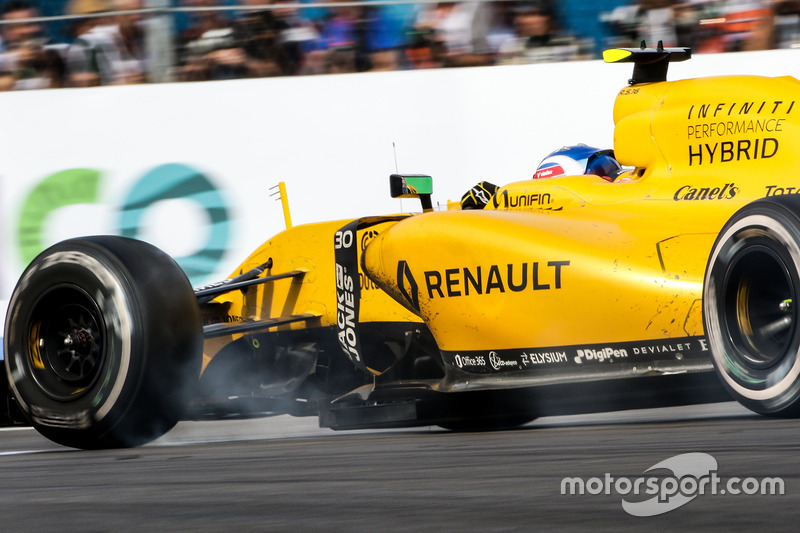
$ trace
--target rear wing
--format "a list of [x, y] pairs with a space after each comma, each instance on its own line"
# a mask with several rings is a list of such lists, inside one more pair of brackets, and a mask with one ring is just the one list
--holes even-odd
[[656, 48], [646, 48], [644, 40], [639, 48], [619, 48], [604, 50], [603, 55], [604, 62], [611, 63], [634, 62], [633, 76], [629, 81], [629, 85], [666, 81], [666, 77], [669, 63], [684, 61], [691, 58], [691, 49], [686, 47], [670, 48], [664, 48], [662, 40]]

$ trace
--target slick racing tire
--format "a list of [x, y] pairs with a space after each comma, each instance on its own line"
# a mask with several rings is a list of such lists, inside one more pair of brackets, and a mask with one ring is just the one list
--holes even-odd
[[753, 411], [771, 416], [794, 417], [800, 415], [800, 339], [798, 308], [800, 301], [800, 199], [788, 195], [757, 200], [739, 210], [725, 225], [719, 234], [713, 247], [706, 270], [703, 293], [703, 321], [714, 365], [724, 385], [734, 398]]
[[199, 308], [189, 282], [182, 270], [169, 256], [147, 243], [121, 237], [101, 236], [66, 240], [41, 253], [26, 269], [12, 295], [5, 324], [6, 369], [13, 394], [31, 424], [46, 437], [65, 446], [90, 449], [138, 446], [161, 436], [176, 424], [186, 407], [199, 376], [202, 357], [202, 330]]

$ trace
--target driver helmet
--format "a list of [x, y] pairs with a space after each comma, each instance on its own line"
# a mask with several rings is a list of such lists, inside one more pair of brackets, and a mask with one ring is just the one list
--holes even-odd
[[613, 150], [607, 149], [605, 150], [583, 144], [571, 146], [565, 146], [549, 154], [539, 165], [533, 175], [533, 179], [545, 178], [566, 175], [572, 175], [593, 174], [612, 181], [624, 171], [614, 156]]

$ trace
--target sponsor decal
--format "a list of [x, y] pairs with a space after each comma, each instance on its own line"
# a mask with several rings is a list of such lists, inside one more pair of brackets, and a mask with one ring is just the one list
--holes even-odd
[[692, 105], [688, 112], [688, 119], [715, 118], [719, 116], [724, 116], [761, 114], [763, 110], [765, 114], [774, 115], [788, 115], [792, 111], [795, 101], [786, 102], [779, 100], [775, 100], [770, 102], [764, 101], [758, 102], [754, 101], [750, 102], [716, 103]]
[[729, 135], [740, 135], [744, 134], [765, 132], [769, 133], [776, 132], [782, 132], [785, 120], [784, 118], [777, 119], [773, 118], [767, 119], [757, 119], [733, 121], [714, 122], [688, 126], [688, 139], [700, 139], [718, 137], [723, 137]]
[[667, 358], [676, 358], [681, 359], [688, 355], [702, 355], [709, 350], [707, 340], [702, 337], [699, 338], [688, 338], [676, 339], [671, 342], [657, 341], [630, 342], [613, 347], [587, 348], [577, 349], [577, 354], [574, 358], [575, 363], [580, 364], [588, 362], [612, 362], [619, 359], [626, 359], [630, 356], [635, 357], [639, 360], [651, 360]]
[[[359, 240], [360, 244], [360, 251], [363, 253], [369, 243], [379, 235], [379, 232], [373, 229], [369, 229], [360, 232], [360, 236]], [[361, 291], [380, 290], [379, 286], [367, 276], [363, 272], [359, 272], [359, 286]]]
[[586, 348], [577, 350], [577, 354], [574, 360], [576, 364], [581, 364], [585, 361], [597, 361], [601, 362], [606, 361], [612, 362], [614, 359], [627, 358], [628, 354], [627, 350], [623, 348], [619, 349], [615, 349], [610, 347], [604, 347], [606, 348], [592, 349]]
[[356, 281], [358, 272], [355, 238], [358, 222], [357, 220], [350, 223], [335, 233], [334, 240], [336, 290], [337, 306], [337, 337], [341, 348], [351, 361], [358, 366], [362, 366], [360, 354], [360, 345], [356, 327], [358, 319], [358, 309], [360, 302], [360, 283]]
[[[361, 235], [359, 240], [361, 253], [363, 253], [369, 243], [379, 235], [379, 232], [373, 229], [360, 231]], [[359, 285], [361, 290], [380, 290], [379, 286], [367, 276], [363, 272], [359, 272]]]
[[766, 185], [766, 197], [773, 196], [796, 194], [800, 194], [800, 187], [781, 187], [774, 185]]
[[739, 191], [739, 188], [735, 186], [735, 183], [727, 183], [720, 187], [704, 187], [696, 188], [690, 185], [683, 186], [676, 191], [673, 198], [676, 201], [722, 200], [726, 200], [733, 199]]
[[694, 145], [689, 145], [689, 166], [696, 164], [701, 165], [706, 164], [725, 163], [734, 161], [764, 159], [770, 158], [777, 154], [779, 146], [778, 140], [774, 138], [761, 138], [753, 140], [738, 140], [735, 144], [732, 140], [710, 144], [706, 143]]
[[792, 112], [795, 101], [772, 100], [774, 101], [722, 102], [693, 105], [688, 110], [687, 118], [690, 122], [687, 126], [687, 137], [689, 141], [721, 138], [735, 136], [745, 136], [750, 138], [736, 140], [688, 144], [689, 166], [767, 159], [776, 155], [779, 149], [779, 142], [777, 138], [784, 130], [786, 116]]
[[560, 165], [554, 164], [553, 165], [540, 169], [535, 172], [534, 179], [538, 179], [561, 175], [565, 173], [564, 169]]
[[493, 292], [504, 293], [508, 291], [513, 292], [547, 290], [557, 290], [562, 288], [563, 269], [571, 264], [569, 260], [538, 262], [515, 264], [455, 268], [442, 271], [433, 270], [424, 272], [427, 294], [429, 298], [439, 298], [489, 294]]
[[[359, 270], [359, 252], [364, 250], [371, 240], [379, 235], [378, 230], [367, 230], [386, 222], [402, 220], [406, 215], [387, 217], [369, 217], [351, 221], [334, 234], [334, 252], [337, 307], [336, 316], [337, 339], [343, 352], [358, 369], [365, 371], [370, 371], [365, 362], [360, 339], [359, 322], [362, 288], [369, 289], [376, 286]], [[369, 361], [370, 354], [366, 354]]]
[[457, 354], [454, 359], [455, 363], [459, 368], [472, 367], [486, 367], [486, 360], [484, 356], [475, 356], [461, 355]]
[[522, 364], [526, 367], [530, 365], [537, 365], [561, 363], [569, 362], [565, 351], [555, 351], [553, 352], [533, 352], [529, 354], [525, 352], [523, 352], [521, 360]]
[[372, 230], [363, 231], [360, 239], [360, 243], [361, 251], [363, 252], [371, 241], [379, 235], [378, 231]]
[[499, 349], [488, 352], [444, 352], [443, 356], [446, 364], [477, 374], [501, 372], [505, 370], [521, 370], [533, 373], [546, 369], [568, 369], [577, 366], [604, 366], [615, 363], [637, 366], [642, 363], [668, 361], [708, 360], [708, 343], [706, 337], [682, 337], [682, 338], [616, 343], [610, 343], [606, 345], [545, 347], [522, 349]]
[[353, 276], [348, 274], [347, 268], [337, 264], [336, 269], [337, 303], [337, 323], [339, 330], [338, 338], [340, 344], [345, 352], [356, 361], [360, 360], [357, 348], [357, 343], [355, 331], [356, 309]]
[[[634, 355], [645, 354], [681, 353], [692, 349], [691, 343], [685, 342], [687, 343], [663, 344], [659, 344], [648, 346], [632, 346], [632, 352]], [[700, 351], [707, 351], [708, 349], [704, 339], [700, 341]]]
[[[522, 208], [545, 209], [552, 209], [552, 205], [553, 201], [550, 193], [526, 193], [513, 195], [509, 195], [508, 190], [503, 190], [496, 194], [492, 198], [493, 207], [497, 209]], [[541, 178], [554, 176], [564, 174], [564, 170], [559, 166], [538, 170], [533, 178]]]
[[398, 262], [397, 276], [398, 284], [398, 288], [401, 293], [414, 310], [419, 311], [420, 309], [419, 305], [418, 286], [416, 281], [405, 259]]
[[516, 361], [503, 359], [496, 351], [490, 351], [488, 358], [491, 365], [495, 370], [499, 370], [503, 368], [512, 367], [519, 368], [519, 363]]

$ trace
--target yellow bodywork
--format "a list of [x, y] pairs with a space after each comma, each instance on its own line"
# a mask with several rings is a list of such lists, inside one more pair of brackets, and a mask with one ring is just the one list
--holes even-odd
[[[265, 263], [271, 259], [271, 268], [266, 271], [265, 275], [302, 271], [301, 275], [251, 287], [246, 291], [232, 291], [218, 297], [213, 301], [218, 305], [206, 307], [205, 324], [222, 323], [239, 323], [245, 321], [259, 321], [304, 314], [314, 314], [315, 318], [271, 328], [272, 332], [281, 330], [335, 327], [337, 320], [336, 282], [334, 264], [334, 234], [349, 221], [335, 221], [292, 227], [269, 240], [248, 257], [231, 276], [235, 276]], [[420, 323], [421, 319], [395, 302], [360, 271], [361, 305], [359, 319], [363, 322], [397, 322]], [[222, 337], [206, 340], [204, 352], [204, 369], [214, 356], [233, 339], [240, 338], [241, 333], [230, 337]], [[365, 248], [375, 237], [396, 222], [388, 221], [358, 232], [355, 242], [360, 249]]]
[[620, 90], [615, 107], [615, 154], [622, 165], [633, 169], [613, 182], [591, 175], [529, 180], [501, 187], [484, 211], [442, 212], [400, 222], [368, 248], [365, 260], [367, 271], [399, 300], [394, 275], [397, 261], [405, 261], [419, 284], [420, 312], [444, 351], [505, 349], [691, 337], [702, 335], [701, 297], [702, 281], [708, 255], [717, 233], [736, 209], [761, 196], [800, 192], [800, 179], [784, 169], [799, 169], [798, 137], [800, 86], [794, 78], [729, 77], [638, 85]]
[[[800, 192], [798, 136], [800, 123], [800, 83], [791, 77], [771, 78], [733, 76], [710, 79], [637, 84], [620, 90], [614, 109], [614, 152], [622, 165], [631, 169], [613, 182], [589, 174], [515, 182], [502, 187], [484, 210], [432, 212], [383, 222], [358, 231], [355, 237], [363, 270], [359, 272], [361, 290], [360, 323], [425, 323], [442, 351], [451, 353], [630, 343], [641, 341], [697, 339], [705, 351], [701, 310], [702, 280], [709, 252], [720, 229], [738, 208], [759, 197]], [[269, 274], [302, 270], [302, 275], [219, 296], [206, 320], [232, 323], [311, 313], [315, 318], [272, 329], [336, 328], [337, 306], [334, 237], [348, 220], [293, 227], [271, 239], [252, 254], [234, 275], [273, 259]], [[206, 363], [230, 338], [222, 338], [206, 342]], [[384, 369], [367, 365], [377, 375]]]

